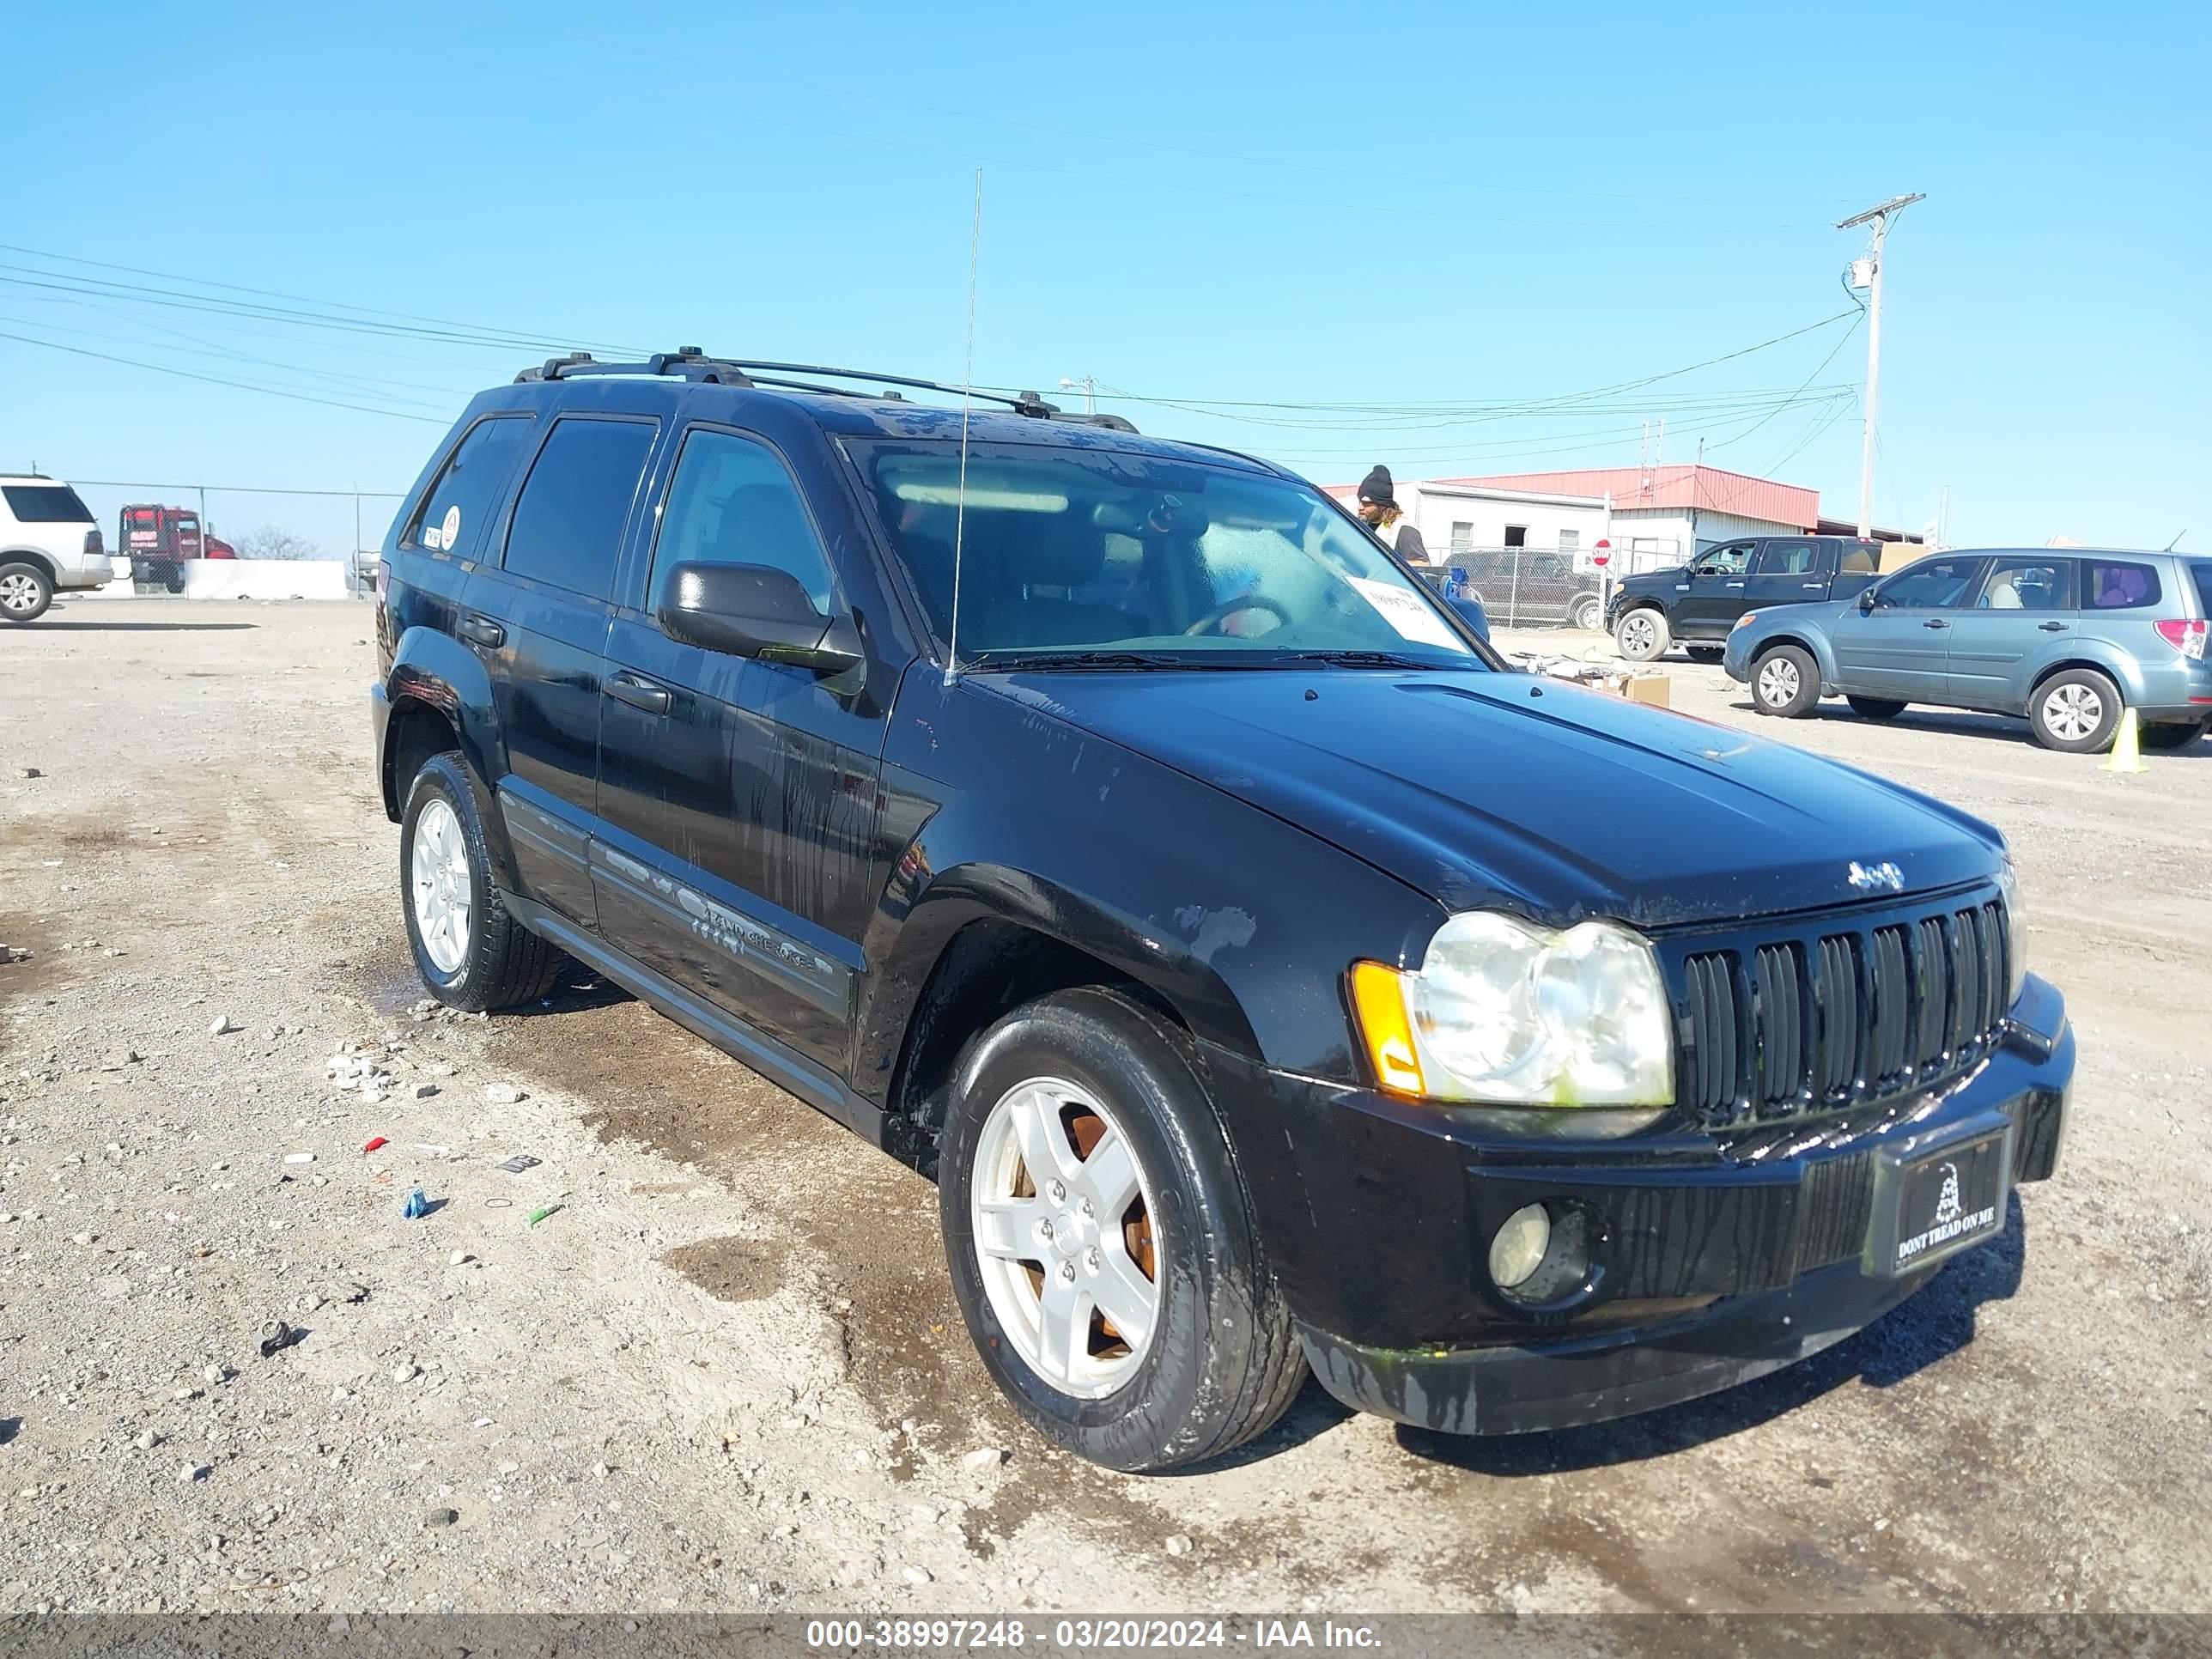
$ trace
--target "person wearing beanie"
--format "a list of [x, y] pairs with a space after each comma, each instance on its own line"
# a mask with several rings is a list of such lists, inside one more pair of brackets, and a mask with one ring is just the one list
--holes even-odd
[[1358, 494], [1358, 515], [1385, 544], [1391, 547], [1407, 562], [1418, 565], [1428, 562], [1425, 543], [1418, 528], [1406, 517], [1396, 501], [1392, 477], [1387, 467], [1377, 464], [1359, 484]]

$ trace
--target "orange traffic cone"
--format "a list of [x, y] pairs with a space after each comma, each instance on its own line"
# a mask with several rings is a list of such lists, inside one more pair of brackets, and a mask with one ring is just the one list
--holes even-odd
[[2124, 709], [2122, 720], [2111, 751], [2100, 769], [2118, 774], [2143, 773], [2149, 769], [2142, 760], [2140, 750], [2138, 715], [2133, 707]]

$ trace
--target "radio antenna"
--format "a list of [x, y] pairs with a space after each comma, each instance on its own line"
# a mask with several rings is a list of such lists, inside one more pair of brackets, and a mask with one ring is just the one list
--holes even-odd
[[948, 687], [956, 682], [959, 673], [958, 636], [962, 562], [964, 546], [964, 505], [969, 447], [969, 427], [973, 392], [973, 363], [982, 189], [982, 168], [976, 168], [971, 235], [970, 275], [967, 313], [966, 362], [963, 373], [960, 458], [957, 501], [951, 627], [945, 683]]

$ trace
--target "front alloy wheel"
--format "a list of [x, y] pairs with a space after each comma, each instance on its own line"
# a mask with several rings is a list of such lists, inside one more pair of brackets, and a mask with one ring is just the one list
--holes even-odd
[[1047, 1076], [1024, 1080], [1006, 1093], [991, 1110], [980, 1135], [970, 1197], [971, 1226], [978, 1267], [1000, 1327], [1023, 1361], [1058, 1391], [1078, 1399], [1102, 1399], [1125, 1385], [1139, 1370], [1158, 1324], [1161, 1262], [1144, 1177], [1126, 1135], [1105, 1104], [1073, 1081]]

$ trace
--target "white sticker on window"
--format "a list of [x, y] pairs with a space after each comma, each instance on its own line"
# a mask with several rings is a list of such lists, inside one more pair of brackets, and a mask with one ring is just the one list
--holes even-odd
[[1402, 638], [1413, 641], [1435, 644], [1458, 650], [1465, 648], [1442, 619], [1414, 595], [1385, 582], [1353, 576], [1348, 579]]
[[452, 550], [457, 545], [461, 523], [460, 510], [456, 503], [448, 507], [443, 517], [441, 533], [441, 545], [447, 550]]
[[428, 550], [440, 550], [442, 546], [442, 534], [439, 526], [433, 525], [423, 526], [420, 535], [421, 544]]

